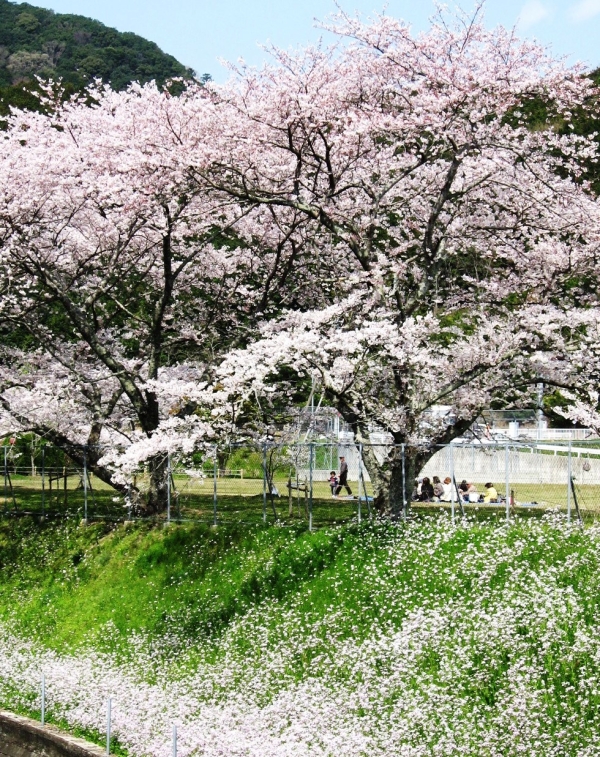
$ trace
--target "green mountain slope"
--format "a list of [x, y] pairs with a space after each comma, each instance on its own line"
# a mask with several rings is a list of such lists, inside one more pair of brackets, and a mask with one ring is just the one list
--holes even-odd
[[5, 0], [0, 0], [0, 98], [18, 105], [28, 105], [28, 99], [22, 95], [24, 85], [34, 81], [36, 77], [62, 79], [69, 89], [77, 90], [96, 77], [111, 83], [114, 88], [121, 89], [134, 80], [142, 83], [155, 79], [160, 83], [172, 77], [191, 77], [195, 73], [181, 64], [173, 57], [162, 52], [156, 44], [132, 33], [121, 33], [94, 20], [78, 15], [60, 14], [25, 3], [16, 4]]

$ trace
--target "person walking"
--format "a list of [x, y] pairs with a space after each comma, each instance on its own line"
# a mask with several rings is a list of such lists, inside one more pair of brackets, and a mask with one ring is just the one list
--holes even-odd
[[336, 496], [336, 490], [339, 482], [336, 474], [335, 471], [330, 471], [330, 475], [329, 480], [328, 480], [331, 491], [332, 496]]
[[338, 485], [335, 492], [336, 496], [340, 494], [342, 488], [345, 488], [349, 496], [352, 496], [352, 491], [350, 487], [347, 482], [348, 472], [348, 466], [345, 460], [345, 456], [340, 456], [340, 467], [339, 480]]

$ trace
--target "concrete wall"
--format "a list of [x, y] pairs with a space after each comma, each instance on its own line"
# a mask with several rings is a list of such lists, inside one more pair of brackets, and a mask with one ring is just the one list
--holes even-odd
[[53, 726], [49, 725], [42, 727], [40, 723], [27, 718], [15, 715], [4, 711], [0, 711], [0, 757], [101, 757], [106, 751], [90, 743], [63, 733]]
[[[451, 461], [450, 447], [445, 447], [435, 454], [425, 467], [421, 475], [428, 476], [439, 475], [442, 479], [451, 472], [452, 462], [457, 481], [464, 479], [482, 484], [489, 480], [503, 488], [507, 479], [510, 484], [557, 484], [567, 486], [568, 480], [568, 456], [549, 453], [541, 450], [528, 451], [510, 448], [507, 454], [504, 448], [484, 448], [476, 446], [456, 446], [452, 449], [453, 461]], [[589, 457], [573, 454], [571, 458], [571, 472], [578, 485], [600, 485], [600, 459], [593, 455]]]
[[[509, 447], [507, 456], [505, 446], [453, 445], [452, 454], [449, 446], [442, 447], [431, 459], [419, 475], [432, 478], [435, 474], [442, 479], [449, 475], [453, 466], [457, 481], [464, 479], [482, 484], [489, 480], [503, 488], [508, 476], [509, 484], [558, 484], [568, 486], [569, 460], [564, 448], [548, 446], [542, 449], [517, 447]], [[590, 449], [588, 454], [584, 449], [574, 448], [571, 458], [571, 473], [578, 485], [600, 485], [600, 449]], [[355, 446], [339, 445], [337, 454], [346, 456], [349, 471], [348, 480], [354, 482], [358, 480], [360, 465], [358, 450]], [[326, 481], [329, 477], [329, 469], [323, 470], [313, 470], [313, 481]], [[309, 479], [309, 470], [303, 466], [298, 470], [301, 481]], [[376, 456], [381, 459], [388, 450], [385, 446], [373, 448]], [[371, 480], [363, 464], [362, 470], [365, 481]], [[337, 457], [332, 469], [339, 470]], [[556, 454], [560, 449], [564, 454]]]

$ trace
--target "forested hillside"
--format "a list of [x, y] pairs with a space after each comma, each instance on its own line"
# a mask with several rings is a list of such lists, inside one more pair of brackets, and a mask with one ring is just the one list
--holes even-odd
[[36, 77], [60, 79], [71, 89], [79, 89], [94, 78], [100, 78], [120, 90], [132, 81], [146, 82], [154, 79], [161, 82], [172, 77], [194, 75], [192, 71], [181, 64], [173, 57], [162, 52], [156, 44], [132, 33], [121, 33], [92, 19], [77, 15], [60, 14], [25, 3], [16, 4], [5, 0], [0, 0], [0, 97], [5, 109], [8, 102], [18, 105], [31, 105], [31, 99], [23, 90], [23, 86], [34, 81]]

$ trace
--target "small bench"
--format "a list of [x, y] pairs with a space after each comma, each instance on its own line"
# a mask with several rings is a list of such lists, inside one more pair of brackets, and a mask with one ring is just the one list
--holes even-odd
[[287, 484], [289, 503], [289, 517], [292, 517], [293, 513], [293, 492], [297, 491], [298, 512], [298, 516], [301, 517], [300, 506], [300, 492], [304, 493], [304, 505], [306, 516], [308, 518], [308, 494], [310, 490], [308, 483], [305, 478], [304, 482], [296, 481], [292, 481], [291, 475], [288, 479]]

